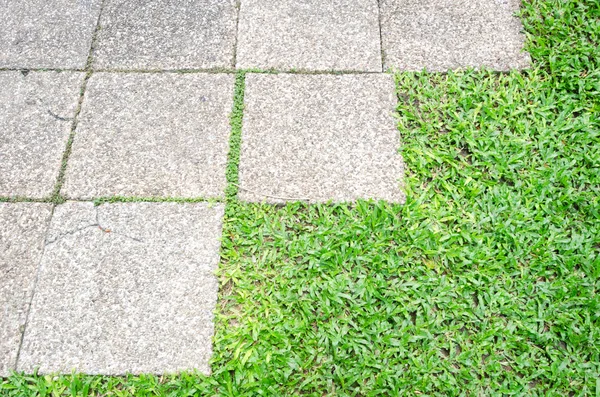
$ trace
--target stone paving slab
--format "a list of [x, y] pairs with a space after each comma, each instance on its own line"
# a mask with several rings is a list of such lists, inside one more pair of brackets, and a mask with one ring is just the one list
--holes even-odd
[[95, 73], [89, 80], [67, 169], [63, 192], [70, 198], [87, 199], [105, 196], [180, 197], [190, 198], [222, 197], [226, 184], [226, 168], [230, 130], [229, 117], [232, 109], [234, 76], [228, 74], [126, 73]]
[[73, 72], [32, 72], [25, 74], [18, 72], [6, 71], [0, 73], [0, 139], [0, 196], [25, 196], [31, 198], [44, 198], [51, 195], [58, 176], [63, 155], [71, 128], [72, 122], [78, 103], [80, 87], [84, 77], [83, 73]]
[[209, 360], [212, 354], [213, 316], [217, 298], [218, 283], [213, 273], [218, 263], [224, 205], [165, 203], [124, 203], [95, 206], [91, 203], [70, 202], [56, 207], [49, 232], [18, 365], [18, 370], [30, 373], [39, 366], [40, 373], [79, 371], [90, 374], [165, 373], [196, 369], [206, 374], [210, 373]]
[[31, 203], [0, 203], [0, 376], [8, 376], [10, 370], [15, 370], [18, 351], [30, 301], [35, 282], [36, 272], [42, 256], [45, 233], [50, 219], [52, 208], [51, 204]]
[[523, 51], [524, 37], [520, 32], [522, 28], [520, 21], [514, 14], [519, 8], [520, 0], [381, 0], [382, 41], [386, 68], [405, 70], [415, 70], [444, 71], [452, 69], [471, 67], [485, 67], [501, 71], [505, 71], [514, 68], [519, 69], [528, 67], [530, 63], [530, 56]]
[[249, 74], [246, 81], [245, 105], [240, 162], [240, 199], [248, 201], [264, 201], [276, 203], [299, 200], [344, 202], [359, 199], [381, 199], [393, 202], [404, 202], [404, 196], [400, 188], [400, 181], [403, 175], [403, 163], [399, 153], [400, 141], [393, 114], [396, 103], [395, 90], [392, 76], [384, 74], [341, 75]]
[[84, 68], [90, 48], [100, 9], [101, 0], [55, 0], [49, 1], [27, 0], [0, 0], [0, 67], [11, 68]]
[[235, 42], [237, 11], [234, 0], [188, 0], [184, 1], [162, 0], [153, 1], [141, 0], [106, 0], [102, 15], [95, 52], [94, 67], [102, 69], [175, 69], [198, 68], [232, 68]]
[[379, 25], [379, 17], [377, 1], [349, 0], [281, 0], [275, 1], [253, 0], [245, 0], [241, 2], [238, 33], [237, 67], [285, 70], [346, 70], [382, 72]]

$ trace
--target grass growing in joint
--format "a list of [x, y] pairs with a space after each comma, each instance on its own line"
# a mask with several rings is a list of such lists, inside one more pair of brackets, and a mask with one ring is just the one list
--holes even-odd
[[29, 202], [38, 202], [42, 203], [45, 202], [49, 202], [49, 199], [44, 199], [32, 198], [20, 196], [0, 196], [0, 203], [8, 203]]
[[228, 163], [227, 162], [226, 176], [228, 184], [226, 190], [226, 197], [227, 201], [235, 200], [238, 192], [238, 175], [241, 141], [242, 128], [244, 105], [245, 79], [246, 72], [241, 71], [236, 74], [234, 87], [233, 108], [230, 117], [231, 132], [229, 144]]
[[404, 206], [360, 201], [355, 205], [321, 205], [289, 204], [283, 207], [240, 203], [235, 199], [243, 102], [244, 75], [238, 73], [233, 115], [227, 201], [220, 274], [221, 283], [211, 378], [198, 375], [109, 377], [77, 375], [57, 377], [14, 375], [0, 383], [0, 395], [89, 395], [130, 396], [213, 395], [234, 396], [275, 395], [342, 396], [419, 395], [484, 395], [593, 396], [600, 393], [600, 125], [600, 61], [596, 55], [600, 39], [600, 4], [592, 0], [532, 0], [523, 3], [522, 17], [534, 66], [530, 71], [501, 74], [469, 71], [449, 74], [405, 73], [396, 75], [399, 99], [398, 112], [406, 170], [407, 201]]
[[[66, 198], [61, 192], [62, 188], [64, 184], [69, 157], [70, 157], [78, 123], [78, 119], [83, 105], [87, 83], [92, 74], [92, 72], [88, 70], [83, 80], [80, 90], [77, 107], [73, 119], [70, 132], [61, 162], [61, 166], [59, 172], [52, 194], [49, 200], [56, 205], [62, 204], [66, 202]], [[88, 65], [91, 63], [90, 59], [88, 56]]]
[[193, 198], [177, 197], [140, 197], [118, 196], [111, 196], [109, 197], [97, 198], [93, 200], [94, 205], [97, 206], [104, 204], [119, 203], [150, 202], [163, 203], [171, 202], [178, 203], [200, 203], [205, 202], [209, 204], [212, 204], [224, 201], [219, 198], [209, 198], [197, 197]]

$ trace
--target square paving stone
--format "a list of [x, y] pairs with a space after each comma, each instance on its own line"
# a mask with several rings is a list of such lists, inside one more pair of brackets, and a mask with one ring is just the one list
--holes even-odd
[[245, 0], [241, 2], [238, 35], [237, 64], [238, 68], [255, 68], [285, 70], [344, 70], [381, 72], [382, 66], [380, 45], [379, 18], [377, 1], [349, 0], [280, 0], [276, 1], [254, 0]]
[[18, 351], [34, 287], [37, 269], [42, 256], [45, 235], [50, 218], [52, 208], [51, 204], [31, 203], [0, 203], [0, 376], [8, 376], [10, 370], [15, 370]]
[[341, 75], [251, 74], [247, 75], [240, 164], [240, 199], [250, 201], [264, 201], [277, 203], [296, 200], [345, 202], [360, 199], [381, 199], [393, 202], [403, 202], [405, 198], [399, 186], [403, 175], [403, 162], [399, 153], [400, 141], [393, 114], [396, 103], [394, 82], [391, 75], [381, 74]]
[[217, 298], [218, 283], [214, 273], [218, 263], [224, 206], [204, 203], [124, 203], [95, 206], [91, 203], [69, 202], [56, 208], [50, 227], [18, 365], [18, 369], [29, 373], [38, 367], [41, 373], [58, 372], [69, 373], [73, 370], [90, 374], [169, 373], [184, 370], [198, 370], [206, 374], [210, 373], [209, 360], [212, 354], [213, 316]]
[[101, 0], [54, 0], [50, 1], [28, 0], [0, 0], [0, 67], [21, 68], [81, 68], [85, 67], [100, 9]]
[[381, 0], [382, 24], [382, 41], [386, 68], [402, 70], [414, 70], [445, 71], [451, 69], [473, 67], [477, 68], [484, 67], [501, 71], [528, 67], [530, 63], [530, 56], [523, 51], [524, 37], [520, 32], [523, 26], [515, 15], [519, 8], [520, 0]]
[[59, 173], [62, 159], [78, 103], [80, 88], [84, 75], [78, 72], [34, 72], [26, 73], [6, 71], [0, 74], [0, 196], [26, 196], [32, 198], [43, 198], [51, 195]]
[[107, 0], [104, 6], [95, 51], [94, 67], [102, 69], [175, 69], [198, 68], [232, 68], [235, 42], [237, 11], [235, 0], [159, 0], [155, 1], [139, 0]]
[[106, 196], [183, 197], [222, 197], [226, 184], [226, 168], [230, 130], [229, 117], [232, 110], [234, 75], [224, 74], [131, 73], [96, 73], [89, 80], [67, 169], [64, 191], [68, 197], [84, 199]]

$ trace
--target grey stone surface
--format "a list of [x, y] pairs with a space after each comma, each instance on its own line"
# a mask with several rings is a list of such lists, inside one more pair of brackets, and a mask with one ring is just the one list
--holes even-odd
[[0, 67], [23, 68], [83, 68], [86, 63], [94, 29], [97, 22], [101, 0], [55, 0], [49, 1], [27, 0], [0, 0]]
[[174, 69], [197, 68], [232, 68], [235, 41], [237, 11], [234, 0], [159, 0], [155, 1], [139, 0], [107, 0], [103, 10], [95, 53], [94, 68], [108, 69]]
[[95, 73], [89, 80], [67, 169], [63, 192], [70, 198], [92, 198], [102, 196], [205, 197], [222, 197], [226, 184], [225, 172], [230, 131], [229, 118], [232, 108], [234, 75], [224, 74], [131, 73]]
[[396, 101], [392, 76], [384, 74], [338, 75], [260, 74], [249, 74], [247, 78], [240, 164], [240, 199], [250, 201], [282, 202], [303, 199], [319, 202], [329, 201], [342, 202], [360, 199], [381, 199], [393, 202], [404, 202], [404, 196], [400, 188], [400, 182], [403, 175], [403, 163], [399, 153], [400, 141], [393, 114]]
[[48, 204], [34, 203], [0, 203], [0, 376], [7, 376], [10, 370], [16, 370], [15, 366], [23, 328], [25, 324], [29, 305], [35, 282], [36, 273], [42, 254], [45, 234], [50, 218], [52, 206]]
[[109, 204], [96, 207], [91, 203], [69, 202], [56, 208], [51, 224], [17, 369], [30, 373], [37, 367], [41, 373], [75, 371], [93, 374], [166, 373], [195, 369], [207, 374], [211, 371], [208, 363], [212, 353], [213, 313], [216, 303], [218, 286], [214, 271], [218, 263], [224, 205], [165, 203], [131, 203]]
[[62, 158], [71, 128], [72, 122], [78, 103], [80, 87], [83, 79], [83, 73], [59, 72], [30, 72], [26, 76], [20, 72], [0, 71], [0, 196], [26, 196], [32, 198], [44, 198], [51, 194], [59, 172]]
[[523, 49], [524, 37], [520, 32], [522, 27], [518, 18], [513, 15], [519, 8], [520, 0], [381, 0], [383, 49], [386, 68], [402, 70], [418, 70], [441, 71], [470, 67], [485, 67], [500, 71], [529, 67], [530, 57]]
[[377, 1], [349, 0], [281, 0], [275, 1], [253, 0], [245, 0], [241, 2], [238, 33], [237, 68], [256, 68], [284, 70], [298, 69], [305, 70], [347, 70], [380, 72], [382, 68], [380, 44], [379, 21]]

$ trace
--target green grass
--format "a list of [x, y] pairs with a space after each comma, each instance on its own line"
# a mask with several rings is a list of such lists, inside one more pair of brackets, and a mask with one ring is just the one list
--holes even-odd
[[237, 77], [222, 254], [220, 294], [211, 378], [198, 375], [109, 377], [80, 375], [49, 377], [16, 374], [0, 383], [0, 395], [130, 396], [251, 395], [377, 396], [382, 395], [482, 395], [599, 396], [600, 388], [600, 61], [596, 51], [600, 43], [600, 4], [594, 0], [535, 0], [524, 3], [522, 16], [534, 65], [530, 71], [502, 74], [470, 71], [446, 74], [409, 73], [397, 74], [399, 127], [407, 169], [407, 201], [404, 206], [360, 201], [355, 206], [290, 204], [283, 207], [239, 203], [235, 198], [244, 83], [243, 73]]

